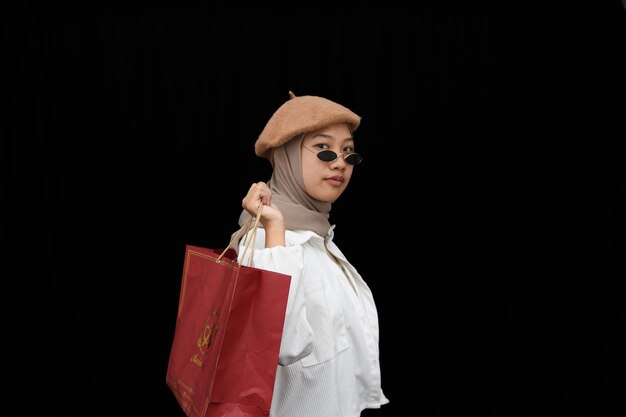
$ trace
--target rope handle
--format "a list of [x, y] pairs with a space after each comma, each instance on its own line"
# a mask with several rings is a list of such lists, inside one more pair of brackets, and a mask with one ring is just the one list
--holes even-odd
[[[244, 251], [241, 259], [243, 260], [250, 246], [254, 247], [255, 245], [258, 226], [263, 209], [263, 205], [261, 202], [257, 209], [256, 217], [250, 217], [246, 223], [242, 226], [232, 238], [230, 242], [215, 262], [219, 263], [229, 248], [245, 234], [246, 238], [244, 242]], [[248, 266], [251, 266], [254, 254], [254, 250], [252, 250], [249, 259]], [[247, 234], [252, 229], [252, 235]]]

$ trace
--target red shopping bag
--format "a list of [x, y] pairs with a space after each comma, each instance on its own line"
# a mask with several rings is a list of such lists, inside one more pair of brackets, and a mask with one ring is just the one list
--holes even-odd
[[165, 381], [188, 417], [269, 416], [291, 276], [238, 264], [234, 249], [214, 250], [196, 246], [187, 245], [185, 255], [176, 326]]

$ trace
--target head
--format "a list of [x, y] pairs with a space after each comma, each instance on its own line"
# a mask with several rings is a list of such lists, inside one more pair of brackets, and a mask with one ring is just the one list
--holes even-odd
[[298, 135], [282, 145], [271, 149], [269, 158], [273, 163], [274, 170], [271, 177], [272, 189], [284, 195], [290, 195], [289, 199], [309, 209], [321, 212], [327, 212], [330, 208], [330, 204], [337, 200], [346, 189], [351, 179], [354, 166], [361, 162], [362, 158], [355, 150], [354, 138], [349, 127], [346, 123], [335, 123]]
[[274, 168], [271, 181], [274, 190], [285, 195], [289, 195], [289, 199], [311, 210], [326, 213], [330, 210], [330, 203], [334, 202], [345, 190], [352, 176], [353, 163], [358, 162], [360, 155], [354, 155], [354, 142], [352, 134], [360, 124], [361, 118], [346, 107], [323, 97], [313, 96], [296, 96], [290, 92], [290, 98], [276, 110], [261, 133], [255, 144], [255, 154], [268, 159]]
[[[301, 151], [302, 175], [305, 191], [314, 199], [325, 202], [335, 202], [346, 189], [352, 176], [354, 165], [347, 161], [360, 163], [360, 155], [352, 155], [356, 152], [353, 135], [347, 123], [336, 123], [304, 134], [300, 145]], [[337, 155], [334, 155], [326, 151], [332, 151]]]

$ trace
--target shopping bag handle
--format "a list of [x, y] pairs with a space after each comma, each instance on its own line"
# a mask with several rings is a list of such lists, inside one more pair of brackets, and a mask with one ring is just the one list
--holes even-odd
[[[246, 238], [244, 242], [244, 251], [241, 259], [243, 260], [250, 246], [254, 247], [255, 245], [258, 226], [263, 209], [263, 205], [261, 202], [257, 209], [256, 217], [250, 217], [247, 222], [243, 225], [231, 239], [231, 241], [217, 259], [216, 262], [220, 264], [221, 259], [232, 245], [240, 239], [242, 235], [246, 234]], [[252, 250], [249, 257], [248, 266], [251, 266], [254, 254], [254, 250]], [[252, 235], [247, 234], [252, 229]]]

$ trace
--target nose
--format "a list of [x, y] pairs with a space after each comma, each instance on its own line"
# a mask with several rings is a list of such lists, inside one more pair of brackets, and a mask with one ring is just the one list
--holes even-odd
[[331, 163], [331, 169], [338, 169], [342, 171], [346, 170], [347, 163], [345, 160], [344, 155], [343, 153], [339, 153], [336, 160]]

